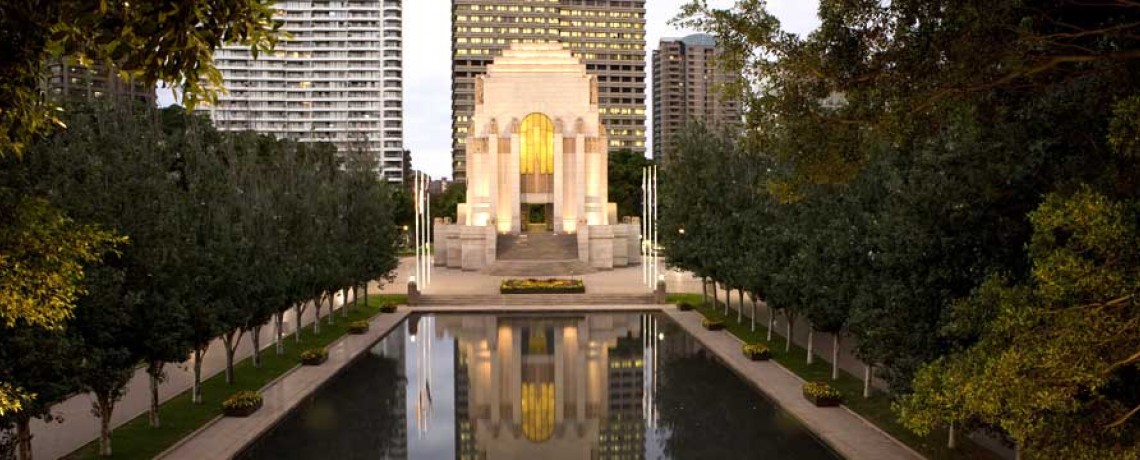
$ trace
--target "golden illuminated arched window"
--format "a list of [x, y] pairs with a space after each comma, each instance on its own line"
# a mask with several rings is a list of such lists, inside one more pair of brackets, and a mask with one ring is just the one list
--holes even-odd
[[554, 378], [555, 371], [553, 363], [554, 351], [554, 330], [549, 327], [535, 327], [522, 330], [523, 343], [521, 369], [521, 428], [526, 439], [536, 443], [541, 443], [551, 439], [555, 429], [555, 416], [556, 394]]
[[534, 113], [525, 117], [521, 124], [520, 131], [521, 140], [520, 157], [520, 174], [538, 174], [549, 175], [554, 173], [554, 126], [550, 118], [540, 113]]

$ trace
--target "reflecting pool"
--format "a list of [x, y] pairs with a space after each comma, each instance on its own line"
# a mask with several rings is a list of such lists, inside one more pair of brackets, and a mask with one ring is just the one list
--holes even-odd
[[443, 315], [410, 317], [241, 455], [245, 459], [731, 459], [752, 458], [809, 460], [838, 458], [796, 420], [782, 412], [664, 315], [651, 313], [545, 314], [529, 315]]

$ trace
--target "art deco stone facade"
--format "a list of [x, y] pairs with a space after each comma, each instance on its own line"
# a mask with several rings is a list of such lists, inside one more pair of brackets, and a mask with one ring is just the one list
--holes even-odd
[[607, 127], [608, 151], [628, 149], [645, 153], [646, 90], [645, 47], [645, 16], [646, 0], [452, 0], [452, 62], [453, 168], [455, 181], [464, 181], [468, 176], [466, 149], [467, 130], [475, 105], [475, 81], [493, 60], [514, 43], [561, 43], [585, 63], [588, 72], [597, 77], [602, 121]]
[[[477, 271], [495, 262], [497, 237], [533, 231], [578, 235], [578, 258], [601, 270], [636, 263], [637, 257], [628, 253], [628, 238], [640, 238], [635, 225], [619, 224], [615, 205], [608, 202], [608, 155], [606, 127], [600, 119], [598, 80], [569, 50], [559, 43], [512, 44], [475, 82], [475, 107], [469, 123], [465, 145], [468, 162], [467, 202], [459, 205], [457, 225], [436, 225], [436, 247], [443, 250], [435, 263]], [[538, 206], [544, 219], [537, 223], [527, 214]]]

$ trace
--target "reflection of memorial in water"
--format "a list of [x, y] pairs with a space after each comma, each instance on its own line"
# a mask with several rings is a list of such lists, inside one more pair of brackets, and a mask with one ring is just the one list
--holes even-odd
[[456, 339], [456, 442], [457, 459], [500, 458], [644, 458], [645, 416], [645, 351], [642, 330], [646, 315], [616, 315], [518, 317], [514, 316], [436, 317], [437, 336], [447, 333]]

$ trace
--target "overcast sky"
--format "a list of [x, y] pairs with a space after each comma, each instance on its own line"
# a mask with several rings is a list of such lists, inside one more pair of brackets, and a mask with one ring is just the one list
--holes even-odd
[[[404, 0], [404, 19], [405, 145], [412, 153], [414, 168], [424, 171], [433, 177], [451, 177], [450, 108], [450, 0]], [[681, 37], [693, 31], [675, 29], [667, 23], [688, 0], [647, 0], [647, 58], [662, 37]], [[818, 26], [818, 0], [768, 0], [770, 9], [780, 18], [787, 30], [802, 34], [810, 32]], [[729, 7], [733, 0], [708, 0], [712, 7]], [[170, 96], [160, 91], [160, 104], [169, 104]], [[651, 70], [647, 62], [647, 89], [651, 91]], [[647, 107], [647, 125], [652, 123], [651, 107]], [[651, 135], [647, 128], [647, 141], [651, 141]], [[651, 95], [647, 94], [646, 102], [652, 101]]]

